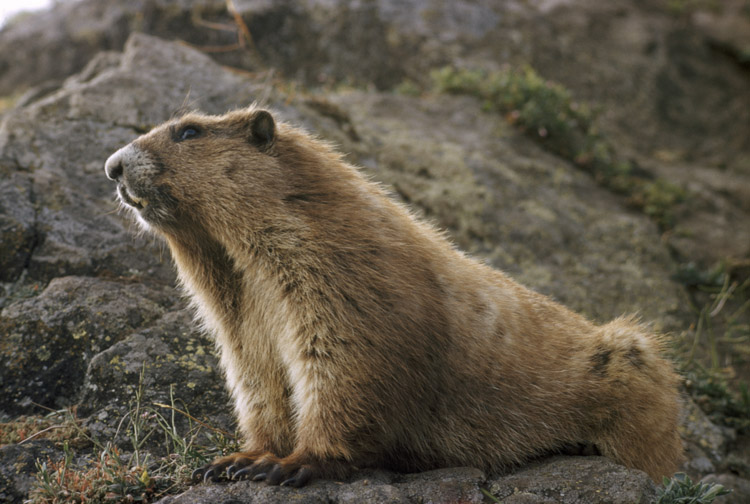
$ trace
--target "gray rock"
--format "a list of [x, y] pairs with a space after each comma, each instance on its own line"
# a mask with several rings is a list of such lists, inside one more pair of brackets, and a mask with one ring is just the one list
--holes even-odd
[[718, 499], [716, 502], [722, 504], [744, 504], [750, 501], [750, 479], [746, 479], [730, 474], [714, 474], [705, 477], [699, 481], [702, 483], [711, 484], [720, 484], [733, 492]]
[[689, 166], [682, 162], [675, 162], [668, 166], [654, 166], [655, 170], [666, 178], [677, 182], [690, 191], [690, 198], [680, 206], [674, 232], [669, 235], [668, 243], [679, 255], [703, 267], [715, 265], [719, 261], [737, 262], [742, 263], [750, 254], [750, 227], [745, 225], [750, 214], [750, 171], [716, 169], [709, 166]]
[[[152, 126], [169, 118], [184, 104], [215, 113], [247, 104], [257, 97], [260, 86], [224, 70], [206, 56], [177, 43], [163, 43], [144, 35], [136, 35], [128, 42], [124, 55], [108, 54], [92, 62], [81, 77], [72, 79], [56, 93], [6, 115], [0, 127], [0, 150], [18, 169], [30, 172], [31, 185], [25, 192], [34, 196], [34, 203], [38, 209], [34, 217], [20, 203], [0, 216], [14, 225], [15, 239], [8, 241], [9, 257], [20, 256], [4, 276], [15, 276], [20, 264], [28, 268], [29, 279], [44, 282], [62, 275], [105, 274], [147, 276], [172, 285], [174, 278], [169, 262], [160, 260], [164, 251], [149, 237], [133, 237], [131, 226], [115, 215], [114, 189], [103, 174], [103, 162], [109, 154]], [[14, 224], [21, 217], [24, 224]]]
[[620, 503], [624, 504], [651, 503], [656, 497], [656, 486], [644, 472], [627, 469], [602, 457], [557, 457], [520, 470], [516, 473], [487, 483], [489, 492], [503, 502], [510, 503], [544, 504], [553, 502], [565, 504], [570, 503]]
[[750, 18], [747, 14], [747, 5], [740, 0], [725, 0], [720, 10], [705, 9], [690, 13], [692, 23], [705, 34], [717, 48], [736, 58], [740, 64], [748, 65], [748, 48], [750, 48]]
[[708, 457], [703, 456], [699, 456], [691, 459], [685, 465], [686, 469], [692, 474], [706, 474], [711, 473], [715, 471], [715, 466]]
[[686, 443], [686, 451], [688, 458], [686, 468], [692, 474], [706, 474], [714, 471], [714, 466], [722, 464], [725, 460], [728, 445], [735, 439], [736, 433], [731, 429], [721, 427], [713, 423], [703, 411], [690, 399], [683, 401], [682, 419], [680, 427], [682, 436]]
[[11, 504], [20, 504], [25, 501], [35, 480], [34, 474], [37, 460], [44, 462], [47, 458], [58, 459], [62, 455], [55, 448], [52, 442], [45, 440], [38, 440], [25, 443], [0, 446], [0, 502]]
[[[219, 45], [236, 43], [236, 35], [226, 31], [207, 28], [193, 23], [194, 15], [201, 16], [210, 21], [227, 21], [226, 3], [221, 0], [204, 0], [198, 4], [185, 0], [137, 0], [130, 2], [105, 2], [86, 0], [74, 0], [56, 3], [52, 9], [33, 14], [8, 24], [0, 33], [0, 94], [8, 94], [12, 90], [43, 82], [61, 82], [67, 77], [79, 71], [101, 50], [121, 50], [132, 31], [159, 34], [166, 38], [184, 38], [198, 44]], [[236, 56], [236, 50], [234, 57], [224, 62], [248, 66], [245, 58]], [[27, 61], [35, 61], [35, 65], [28, 65]], [[217, 19], [217, 15], [223, 15], [224, 19]]]
[[95, 355], [130, 334], [138, 327], [147, 326], [175, 302], [172, 292], [163, 288], [158, 290], [139, 284], [129, 284], [82, 277], [63, 277], [54, 279], [38, 297], [18, 301], [4, 308], [0, 314], [0, 359], [4, 364], [0, 369], [0, 385], [4, 391], [0, 399], [0, 411], [15, 415], [39, 410], [39, 406], [50, 408], [60, 408], [75, 403], [83, 383], [88, 361]]
[[406, 475], [394, 486], [404, 494], [410, 502], [441, 504], [446, 504], [458, 502], [469, 504], [478, 504], [485, 501], [481, 488], [484, 484], [486, 478], [483, 472], [475, 468], [453, 468], [449, 469], [442, 469], [423, 473]]
[[[191, 315], [185, 310], [167, 312], [151, 326], [127, 337], [94, 356], [89, 363], [79, 401], [78, 414], [89, 417], [85, 425], [93, 435], [100, 439], [112, 439], [126, 446], [128, 440], [114, 439], [116, 433], [124, 435], [119, 426], [120, 421], [134, 406], [137, 391], [142, 407], [152, 408], [157, 404], [163, 405], [155, 408], [166, 418], [175, 418], [175, 427], [180, 432], [188, 432], [187, 413], [217, 428], [233, 431], [228, 398], [223, 378], [213, 353], [214, 345], [205, 335], [194, 329]], [[151, 444], [143, 447], [159, 451], [162, 440], [154, 437]], [[173, 412], [169, 408], [174, 400], [174, 406], [182, 412]]]
[[35, 210], [33, 204], [32, 182], [27, 173], [14, 172], [7, 175], [3, 173], [3, 179], [0, 183], [0, 282], [9, 282], [17, 280], [27, 265], [37, 240], [37, 234], [35, 228]]
[[644, 473], [627, 469], [601, 457], [559, 457], [539, 462], [508, 476], [487, 480], [480, 470], [468, 468], [443, 469], [416, 474], [403, 475], [379, 471], [356, 475], [350, 483], [316, 481], [301, 489], [280, 488], [247, 481], [213, 485], [197, 486], [178, 496], [162, 499], [159, 504], [205, 504], [211, 502], [273, 503], [296, 502], [303, 504], [323, 503], [340, 504], [355, 502], [366, 502], [375, 504], [408, 503], [421, 504], [478, 503], [487, 502], [483, 488], [504, 502], [537, 504], [556, 503], [596, 504], [613, 503], [631, 504], [652, 502], [655, 496], [655, 485]]

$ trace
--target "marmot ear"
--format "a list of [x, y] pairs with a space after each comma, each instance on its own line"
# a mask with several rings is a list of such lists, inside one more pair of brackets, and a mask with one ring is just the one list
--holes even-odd
[[259, 110], [254, 113], [250, 120], [250, 136], [249, 141], [260, 149], [265, 150], [271, 146], [275, 138], [275, 125], [274, 120], [270, 113], [264, 110]]

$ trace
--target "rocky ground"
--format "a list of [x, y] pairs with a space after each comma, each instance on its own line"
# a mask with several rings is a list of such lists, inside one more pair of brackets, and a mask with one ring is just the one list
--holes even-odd
[[[258, 100], [338, 146], [354, 162], [451, 235], [457, 244], [531, 287], [600, 322], [634, 311], [674, 337], [675, 358], [687, 371], [688, 348], [695, 362], [729, 372], [735, 381], [750, 380], [746, 302], [750, 267], [750, 40], [750, 9], [744, 1], [699, 2], [548, 0], [522, 1], [234, 2], [244, 22], [237, 24], [224, 1], [136, 0], [128, 2], [63, 1], [51, 11], [13, 21], [0, 36], [0, 186], [0, 437], [0, 500], [23, 502], [35, 480], [35, 460], [66, 461], [85, 472], [96, 443], [81, 439], [80, 430], [95, 440], [113, 440], [127, 461], [132, 449], [134, 406], [170, 405], [215, 428], [233, 431], [230, 409], [208, 337], [197, 331], [174, 283], [174, 274], [165, 245], [138, 233], [118, 209], [102, 164], [109, 154], [185, 106], [217, 114]], [[488, 494], [507, 502], [652, 502], [657, 488], [641, 473], [624, 469], [602, 458], [560, 457], [540, 461], [502, 478], [465, 467], [412, 475], [372, 472], [357, 474], [350, 483], [318, 482], [298, 492], [250, 482], [197, 486], [163, 502], [444, 502], [492, 502]], [[552, 153], [534, 131], [522, 131], [502, 114], [487, 112], [480, 98], [436, 92], [428, 72], [443, 65], [491, 70], [528, 65], [598, 111], [597, 129], [647, 177], [667, 180], [685, 190], [684, 199], [670, 203], [670, 223], [655, 221], [565, 157]], [[692, 373], [687, 382], [682, 432], [689, 456], [684, 471], [736, 490], [722, 502], [750, 500], [750, 445], [745, 424], [722, 421], [724, 409], [699, 394]], [[50, 410], [74, 409], [74, 433], [55, 419], [40, 436], [25, 430]], [[186, 432], [196, 423], [180, 412], [173, 421], [176, 432]], [[712, 347], [708, 327], [725, 329], [723, 340]], [[156, 453], [166, 448], [155, 436], [141, 446]], [[237, 39], [244, 24], [253, 38]]]

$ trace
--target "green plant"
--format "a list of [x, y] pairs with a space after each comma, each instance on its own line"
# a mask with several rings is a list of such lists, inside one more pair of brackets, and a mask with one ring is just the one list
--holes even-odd
[[714, 421], [731, 427], [743, 432], [750, 432], [750, 393], [748, 389], [747, 365], [750, 360], [750, 325], [747, 320], [750, 313], [750, 279], [740, 266], [722, 263], [704, 271], [691, 264], [684, 265], [674, 277], [688, 288], [696, 318], [678, 350], [682, 358], [687, 388], [696, 402]]
[[637, 207], [642, 209], [642, 211], [651, 217], [664, 228], [671, 228], [674, 223], [673, 209], [687, 198], [687, 194], [684, 189], [663, 179], [658, 179], [650, 181], [646, 181], [631, 177], [632, 186], [629, 191], [630, 195], [629, 200]]
[[724, 378], [699, 366], [693, 366], [694, 369], [685, 373], [686, 388], [699, 406], [713, 421], [736, 429], [741, 432], [750, 432], [750, 393], [747, 383], [738, 383], [736, 392], [732, 390]]
[[498, 498], [491, 494], [488, 490], [484, 488], [480, 488], [481, 492], [486, 496], [484, 497], [488, 498], [491, 502], [495, 503], [499, 503], [503, 502], [498, 499]]
[[[493, 72], [487, 72], [480, 70], [459, 70], [448, 66], [432, 73], [433, 82], [438, 91], [446, 93], [475, 95], [482, 99], [484, 108], [489, 111], [503, 113], [510, 122], [542, 140], [553, 150], [570, 159], [580, 155], [585, 162], [596, 143], [597, 137], [592, 125], [592, 114], [588, 107], [573, 101], [571, 93], [562, 86], [542, 78], [530, 66], [519, 70], [508, 70]], [[598, 149], [607, 151], [607, 147], [600, 142]], [[602, 156], [610, 154], [603, 151]]]
[[671, 479], [664, 478], [663, 483], [664, 487], [659, 489], [657, 504], [711, 504], [717, 497], [731, 493], [731, 490], [727, 490], [720, 484], [693, 483], [691, 479], [684, 473], [677, 473]]
[[159, 481], [150, 477], [147, 470], [134, 466], [129, 466], [123, 459], [118, 449], [109, 444], [101, 451], [95, 461], [83, 470], [77, 468], [73, 462], [73, 451], [65, 444], [63, 458], [58, 461], [37, 462], [37, 478], [36, 487], [31, 494], [31, 502], [52, 504], [65, 503], [145, 502], [151, 496], [155, 495]]
[[[63, 445], [63, 457], [59, 460], [37, 461], [36, 485], [30, 495], [32, 503], [43, 504], [74, 503], [153, 502], [166, 495], [182, 491], [189, 483], [192, 470], [214, 458], [238, 450], [236, 438], [193, 417], [186, 411], [177, 407], [172, 388], [170, 386], [170, 404], [154, 403], [150, 405], [143, 405], [143, 374], [129, 410], [121, 419], [118, 430], [124, 429], [132, 451], [124, 453], [112, 442], [105, 442], [92, 438], [77, 425], [80, 436], [86, 437], [95, 448], [93, 455], [76, 454], [67, 441]], [[146, 447], [155, 443], [160, 435], [163, 440], [160, 447], [169, 455], [154, 458]], [[178, 414], [188, 419], [188, 428], [182, 432], [178, 427]], [[198, 444], [200, 436], [207, 440], [208, 447]], [[75, 462], [79, 458], [85, 462]]]
[[745, 368], [750, 357], [750, 325], [747, 320], [750, 309], [750, 278], [743, 279], [743, 274], [727, 263], [722, 263], [706, 270], [699, 269], [693, 264], [685, 264], [674, 277], [688, 288], [696, 318], [679, 350], [686, 387], [695, 401], [713, 421], [736, 429], [741, 432], [750, 432], [750, 395]]
[[591, 174], [598, 183], [619, 194], [627, 196], [628, 202], [650, 216], [664, 229], [671, 228], [674, 219], [673, 208], [687, 198], [686, 190], [662, 179], [655, 179], [634, 166], [632, 162], [619, 158], [612, 145], [596, 126], [595, 114], [589, 107], [574, 100], [570, 91], [559, 84], [544, 79], [529, 67], [491, 72], [444, 67], [431, 73], [435, 89], [439, 92], [472, 95], [481, 99], [486, 110], [504, 115], [507, 121], [516, 126], [540, 142], [545, 148], [570, 161]]
[[394, 87], [393, 91], [397, 94], [416, 97], [422, 95], [422, 90], [418, 84], [413, 81], [409, 79], [405, 79], [399, 84]]

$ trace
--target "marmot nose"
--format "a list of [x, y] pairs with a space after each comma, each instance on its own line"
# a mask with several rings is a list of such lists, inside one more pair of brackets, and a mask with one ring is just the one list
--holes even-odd
[[105, 172], [108, 178], [112, 180], [118, 180], [123, 174], [123, 164], [120, 150], [112, 155], [108, 158], [105, 164]]

